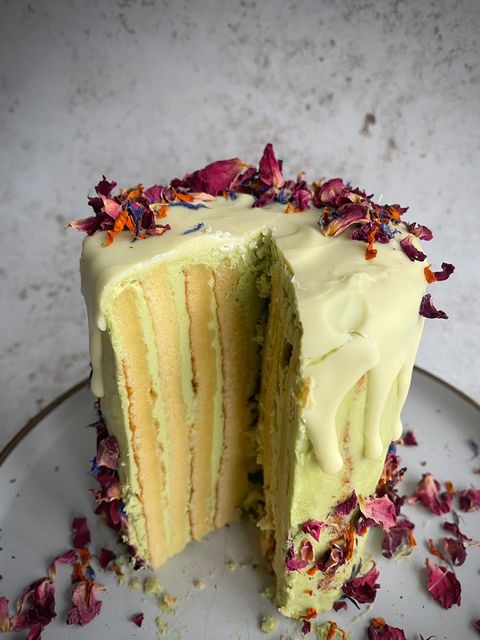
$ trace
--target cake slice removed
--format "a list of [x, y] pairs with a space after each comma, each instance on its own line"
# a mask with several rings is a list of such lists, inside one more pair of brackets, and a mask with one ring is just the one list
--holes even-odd
[[[406, 397], [423, 324], [419, 311], [426, 284], [417, 240], [401, 220], [401, 208], [375, 205], [367, 195], [336, 180], [307, 189], [306, 182], [285, 183], [267, 148], [257, 172], [236, 163], [237, 174], [228, 176], [230, 191], [208, 181], [208, 168], [177, 181], [167, 188], [123, 192], [123, 200], [102, 192], [97, 217], [116, 204], [116, 221], [85, 238], [81, 260], [82, 286], [89, 317], [93, 391], [99, 398], [108, 433], [118, 441], [120, 496], [122, 532], [137, 555], [154, 568], [195, 540], [247, 513], [257, 521], [265, 556], [270, 560], [277, 579], [276, 601], [284, 615], [306, 619], [331, 608], [363, 552], [368, 527], [362, 527], [360, 507], [374, 495], [390, 443], [401, 436], [400, 413]], [[259, 186], [266, 161], [270, 162], [270, 185]], [[152, 228], [144, 220], [149, 210], [159, 217]], [[116, 222], [121, 216], [136, 240]], [[384, 499], [393, 519], [397, 508]]]

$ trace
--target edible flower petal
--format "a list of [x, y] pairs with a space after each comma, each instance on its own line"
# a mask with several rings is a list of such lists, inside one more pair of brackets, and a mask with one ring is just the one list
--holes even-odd
[[314, 194], [315, 206], [319, 207], [326, 206], [337, 206], [346, 192], [347, 190], [346, 186], [341, 178], [333, 178], [318, 186]]
[[433, 477], [431, 473], [422, 474], [422, 479], [418, 484], [412, 496], [407, 500], [409, 504], [415, 504], [420, 502], [433, 513], [437, 515], [441, 515], [447, 513], [451, 510], [452, 500], [452, 496], [447, 492], [440, 493], [440, 484]]
[[309, 563], [308, 561], [302, 558], [297, 558], [293, 544], [292, 546], [288, 548], [285, 558], [285, 565], [288, 571], [294, 571], [303, 569], [307, 567]]
[[461, 511], [467, 512], [474, 511], [480, 508], [480, 489], [476, 489], [475, 487], [469, 487], [471, 488], [462, 491], [459, 495], [459, 506]]
[[466, 550], [464, 545], [461, 541], [451, 538], [443, 538], [439, 541], [446, 554], [450, 557], [451, 561], [454, 566], [460, 566], [464, 564], [466, 557]]
[[415, 525], [412, 522], [405, 518], [399, 518], [394, 526], [390, 527], [389, 531], [385, 533], [382, 542], [382, 550], [385, 557], [390, 558], [395, 554], [401, 545], [407, 545], [412, 548], [416, 543], [412, 533]]
[[205, 226], [203, 222], [199, 222], [193, 227], [184, 231], [182, 235], [187, 235], [193, 233], [194, 233], [200, 230]]
[[110, 562], [114, 560], [116, 558], [116, 554], [113, 551], [106, 548], [102, 548], [99, 555], [98, 559], [100, 567], [105, 570], [106, 569], [107, 569]]
[[400, 240], [400, 245], [402, 249], [407, 256], [411, 261], [423, 261], [426, 259], [426, 255], [413, 244], [413, 236], [409, 235]]
[[307, 635], [311, 630], [311, 624], [310, 620], [304, 620], [302, 625], [301, 630], [302, 634]]
[[433, 272], [428, 265], [424, 269], [425, 276], [428, 283], [431, 283], [439, 281], [444, 281], [448, 279], [455, 269], [454, 265], [448, 263], [442, 262], [441, 271]]
[[280, 163], [276, 159], [272, 144], [268, 143], [265, 148], [259, 163], [259, 177], [262, 182], [269, 187], [273, 187], [278, 189], [282, 187], [284, 183], [284, 180], [281, 171]]
[[116, 221], [122, 209], [122, 204], [120, 204], [114, 200], [106, 197], [102, 195], [103, 208], [106, 214]]
[[138, 613], [132, 617], [132, 620], [136, 626], [141, 627], [144, 619], [144, 614], [142, 613]]
[[77, 549], [82, 548], [86, 546], [90, 543], [91, 539], [90, 532], [88, 526], [86, 517], [78, 517], [73, 519], [72, 526], [72, 541], [73, 547]]
[[418, 444], [415, 431], [413, 430], [408, 430], [402, 438], [402, 441], [404, 445], [409, 446], [417, 446]]
[[374, 563], [368, 572], [361, 576], [349, 580], [345, 582], [342, 588], [344, 593], [349, 597], [362, 604], [371, 603], [375, 600], [377, 589], [381, 586], [376, 582], [379, 576], [379, 572]]
[[152, 235], [160, 236], [164, 234], [167, 231], [171, 230], [171, 226], [169, 224], [165, 224], [165, 225], [160, 224], [154, 226], [147, 229], [147, 235]]
[[451, 523], [447, 521], [443, 523], [443, 528], [448, 531], [449, 531], [455, 535], [457, 539], [463, 542], [464, 541], [469, 541], [473, 540], [461, 532], [457, 523]]
[[344, 501], [336, 505], [334, 509], [336, 515], [343, 517], [348, 516], [354, 510], [358, 503], [358, 499], [354, 490], [351, 496]]
[[396, 509], [394, 504], [387, 495], [383, 495], [382, 497], [374, 498], [360, 499], [359, 503], [361, 512], [366, 516], [382, 526], [384, 530], [388, 532], [391, 527], [395, 525], [397, 520], [396, 513]]
[[95, 190], [99, 197], [103, 196], [109, 198], [113, 189], [117, 186], [117, 182], [113, 181], [109, 182], [103, 174], [102, 180], [95, 186]]
[[301, 530], [306, 534], [311, 535], [318, 543], [322, 529], [326, 527], [326, 523], [316, 520], [312, 519], [307, 521], [301, 525]]
[[309, 563], [313, 561], [314, 555], [312, 543], [308, 540], [304, 539], [301, 544], [300, 549], [300, 554], [301, 558]]
[[429, 241], [433, 238], [433, 234], [431, 230], [426, 226], [418, 224], [414, 222], [406, 225], [406, 226], [409, 233], [415, 236], [421, 240]]
[[327, 236], [335, 236], [341, 233], [351, 225], [361, 223], [365, 223], [369, 221], [368, 209], [359, 204], [350, 203], [342, 206], [338, 211], [339, 215], [331, 220], [328, 225], [324, 229], [324, 234]]
[[105, 217], [101, 215], [97, 215], [88, 218], [72, 221], [67, 224], [67, 226], [73, 228], [74, 230], [87, 233], [88, 236], [92, 235], [101, 228], [102, 223]]
[[5, 632], [9, 630], [10, 623], [9, 620], [9, 601], [5, 596], [0, 596], [0, 632]]
[[65, 564], [74, 565], [78, 560], [78, 551], [71, 549], [63, 554], [56, 557], [52, 562], [49, 569], [49, 578], [54, 579], [56, 575], [56, 564]]
[[425, 294], [422, 299], [419, 312], [422, 317], [433, 319], [437, 318], [442, 319], [448, 319], [448, 317], [444, 311], [436, 309], [431, 300], [431, 294]]
[[332, 607], [335, 612], [337, 612], [343, 609], [347, 609], [347, 604], [346, 600], [336, 600], [338, 601], [334, 602], [333, 607]]
[[[214, 196], [221, 195], [224, 191], [228, 191], [241, 174], [248, 168], [248, 165], [238, 158], [216, 161], [193, 173], [186, 176], [180, 184], [194, 192], [203, 192]], [[174, 180], [172, 186], [177, 186]]]
[[88, 624], [93, 618], [99, 614], [102, 606], [102, 602], [96, 599], [96, 592], [105, 590], [104, 586], [88, 580], [84, 580], [76, 583], [72, 596], [72, 607], [68, 613], [67, 618], [67, 624], [75, 624], [81, 626]]
[[29, 633], [26, 638], [26, 640], [41, 640], [41, 635], [44, 628], [43, 625], [39, 624], [34, 624], [30, 629]]
[[373, 618], [371, 621], [367, 631], [369, 640], [406, 640], [406, 637], [402, 629], [388, 625], [383, 618]]
[[430, 562], [428, 558], [426, 561], [427, 573], [427, 584], [428, 590], [434, 599], [441, 604], [443, 608], [448, 609], [455, 605], [460, 606], [461, 602], [461, 586], [454, 573], [441, 566]]
[[97, 466], [103, 466], [113, 470], [118, 468], [119, 450], [118, 441], [116, 437], [110, 436], [103, 439], [99, 442], [97, 450], [96, 461]]
[[[17, 606], [18, 614], [10, 619], [10, 630], [15, 631], [30, 628], [37, 624], [43, 627], [48, 625], [56, 615], [55, 610], [55, 590], [53, 582], [48, 578], [41, 578], [29, 586], [19, 599]], [[27, 604], [30, 606], [24, 611]]]

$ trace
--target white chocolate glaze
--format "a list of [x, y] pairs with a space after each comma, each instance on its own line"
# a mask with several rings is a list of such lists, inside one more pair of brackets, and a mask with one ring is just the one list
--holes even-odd
[[[103, 394], [101, 334], [106, 328], [102, 310], [107, 295], [121, 282], [135, 279], [154, 262], [178, 260], [195, 261], [195, 257], [206, 252], [229, 252], [232, 248], [244, 246], [262, 232], [271, 231], [279, 251], [292, 273], [299, 319], [303, 328], [302, 351], [302, 376], [310, 382], [310, 393], [303, 419], [316, 456], [323, 471], [335, 474], [343, 465], [336, 437], [335, 419], [338, 406], [349, 389], [364, 375], [368, 375], [368, 393], [364, 439], [364, 456], [375, 460], [381, 455], [380, 420], [386, 399], [393, 385], [397, 385], [398, 419], [392, 427], [391, 439], [398, 438], [401, 432], [400, 413], [407, 394], [414, 360], [424, 323], [418, 312], [425, 285], [422, 263], [409, 261], [397, 241], [407, 234], [399, 224], [400, 233], [388, 244], [376, 244], [377, 258], [365, 261], [365, 243], [351, 240], [348, 231], [336, 237], [324, 237], [317, 223], [320, 213], [317, 209], [285, 215], [285, 207], [276, 203], [265, 208], [252, 208], [253, 198], [241, 194], [234, 200], [217, 199], [198, 211], [172, 206], [166, 220], [173, 228], [163, 235], [133, 242], [127, 232], [122, 232], [109, 247], [102, 246], [105, 235], [102, 231], [84, 240], [81, 262], [82, 290], [87, 306], [90, 334], [90, 353], [93, 370], [92, 391], [100, 398]], [[199, 222], [204, 222], [204, 229], [191, 234], [182, 234]]]

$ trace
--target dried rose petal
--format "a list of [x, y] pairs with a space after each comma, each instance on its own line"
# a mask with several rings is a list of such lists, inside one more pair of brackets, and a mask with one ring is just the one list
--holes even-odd
[[479, 619], [473, 623], [474, 628], [478, 631], [480, 632], [480, 619]]
[[370, 603], [375, 600], [377, 589], [381, 586], [376, 582], [379, 576], [379, 572], [374, 563], [369, 571], [363, 575], [349, 580], [345, 582], [342, 588], [345, 595], [352, 598], [357, 602], [362, 604], [366, 603]]
[[350, 497], [344, 501], [336, 505], [334, 509], [336, 515], [343, 517], [347, 516], [354, 510], [358, 503], [358, 499], [354, 490]]
[[448, 531], [452, 533], [456, 536], [458, 540], [462, 541], [471, 541], [472, 539], [467, 536], [460, 531], [458, 524], [454, 523], [446, 522], [443, 523], [443, 528]]
[[95, 186], [95, 190], [99, 197], [100, 196], [111, 197], [111, 193], [113, 189], [117, 186], [117, 182], [114, 181], [110, 182], [106, 179], [105, 175], [103, 175], [102, 180]]
[[[30, 628], [36, 624], [47, 626], [56, 615], [55, 610], [55, 590], [53, 582], [48, 578], [41, 578], [29, 586], [22, 595], [17, 604], [17, 608], [18, 614], [10, 619], [10, 630], [15, 631]], [[28, 602], [29, 608], [23, 611]]]
[[423, 261], [426, 259], [426, 255], [418, 249], [417, 249], [413, 243], [413, 236], [410, 235], [400, 240], [400, 245], [402, 249], [407, 256], [411, 261]]
[[314, 203], [316, 207], [328, 206], [336, 206], [340, 198], [345, 194], [347, 190], [346, 186], [341, 178], [334, 178], [325, 182], [318, 187], [314, 195]]
[[471, 487], [463, 491], [459, 494], [459, 507], [461, 511], [467, 512], [474, 511], [480, 508], [480, 490], [473, 487]]
[[388, 558], [391, 558], [402, 544], [408, 544], [413, 547], [414, 539], [411, 532], [413, 531], [415, 525], [412, 522], [405, 518], [397, 519], [396, 525], [391, 527], [388, 533], [385, 533], [382, 542], [383, 555]]
[[307, 521], [301, 525], [301, 530], [305, 533], [311, 535], [318, 543], [322, 529], [326, 527], [326, 523], [316, 520], [312, 519]]
[[429, 266], [426, 266], [424, 270], [426, 279], [428, 283], [431, 283], [439, 281], [444, 281], [448, 279], [455, 269], [454, 265], [448, 263], [442, 262], [441, 271], [432, 271]]
[[408, 430], [402, 438], [403, 444], [409, 446], [417, 446], [418, 444], [417, 438], [414, 430]]
[[[241, 174], [247, 169], [248, 165], [238, 158], [232, 158], [232, 159], [216, 161], [193, 173], [185, 177], [183, 181], [178, 181], [186, 188], [194, 192], [202, 192], [215, 196], [223, 194], [224, 191], [228, 191]], [[172, 186], [176, 186], [178, 182], [172, 181]]]
[[98, 445], [96, 459], [97, 466], [104, 466], [110, 469], [114, 470], [118, 468], [119, 450], [118, 441], [116, 437], [110, 435], [109, 437], [102, 439]]
[[99, 564], [102, 569], [107, 569], [110, 562], [116, 558], [116, 554], [112, 551], [108, 549], [104, 548], [102, 548], [100, 553], [98, 557]]
[[304, 620], [301, 628], [301, 632], [305, 635], [307, 635], [311, 630], [311, 622], [308, 620]]
[[347, 604], [346, 600], [337, 600], [333, 605], [333, 609], [336, 613], [337, 612], [343, 609], [347, 609]]
[[81, 517], [77, 518], [74, 518], [72, 524], [72, 543], [75, 548], [80, 548], [84, 547], [90, 543], [91, 539], [90, 532], [88, 526], [86, 517]]
[[393, 627], [387, 624], [383, 618], [373, 618], [371, 621], [367, 631], [369, 640], [406, 640], [406, 638], [403, 630], [399, 628]]
[[49, 577], [53, 579], [56, 575], [56, 564], [67, 564], [71, 565], [75, 564], [78, 560], [78, 551], [71, 549], [73, 550], [69, 550], [63, 554], [58, 556], [51, 562], [49, 570]]
[[445, 552], [451, 559], [453, 566], [460, 566], [464, 564], [466, 557], [466, 552], [464, 544], [460, 541], [452, 538], [441, 538], [440, 543]]
[[41, 635], [44, 628], [41, 624], [34, 624], [30, 629], [29, 633], [25, 640], [41, 640]]
[[300, 549], [300, 554], [301, 558], [309, 563], [313, 561], [314, 555], [312, 543], [309, 540], [305, 539], [301, 542]]
[[280, 188], [284, 185], [284, 180], [281, 171], [280, 164], [277, 160], [274, 153], [272, 144], [268, 143], [265, 148], [259, 163], [259, 177], [262, 182], [269, 187]]
[[307, 567], [309, 563], [307, 560], [297, 558], [295, 552], [293, 545], [286, 551], [285, 561], [285, 565], [288, 571], [294, 571], [303, 569]]
[[430, 562], [427, 558], [426, 563], [428, 577], [427, 582], [428, 590], [434, 599], [441, 604], [443, 608], [448, 609], [454, 605], [460, 606], [461, 602], [461, 586], [454, 573], [441, 566]]
[[415, 504], [420, 502], [433, 513], [437, 515], [441, 515], [450, 512], [452, 501], [452, 496], [447, 492], [439, 493], [440, 485], [433, 477], [431, 473], [427, 473], [422, 475], [422, 480], [418, 483], [416, 488], [412, 497], [407, 500], [409, 504]]
[[409, 233], [415, 236], [421, 240], [429, 241], [433, 238], [433, 234], [431, 230], [426, 226], [418, 224], [414, 222], [406, 225]]
[[116, 220], [122, 210], [122, 204], [120, 204], [114, 200], [106, 197], [102, 195], [103, 209], [108, 216], [113, 219]]
[[92, 235], [101, 228], [102, 223], [106, 216], [94, 216], [87, 218], [73, 221], [69, 222], [67, 226], [73, 228], [74, 230], [87, 233], [87, 235]]
[[144, 614], [142, 613], [138, 613], [132, 617], [132, 621], [135, 622], [133, 623], [139, 627], [141, 627], [144, 619]]
[[5, 596], [0, 596], [0, 632], [5, 632], [9, 630], [9, 601]]
[[352, 203], [344, 205], [338, 210], [339, 216], [332, 219], [330, 223], [322, 230], [326, 236], [335, 236], [341, 233], [346, 229], [353, 224], [364, 223], [368, 222], [370, 218], [367, 209], [361, 205]]
[[96, 599], [96, 592], [105, 590], [105, 587], [87, 580], [84, 580], [77, 583], [72, 594], [72, 602], [73, 606], [68, 613], [67, 618], [67, 624], [75, 624], [83, 626], [89, 623], [93, 618], [99, 614], [102, 606], [102, 602]]
[[364, 515], [382, 526], [384, 530], [388, 532], [391, 527], [395, 525], [397, 520], [396, 513], [396, 509], [394, 504], [386, 494], [378, 498], [369, 498], [360, 500], [360, 509]]
[[447, 315], [444, 311], [436, 309], [431, 300], [431, 294], [425, 294], [422, 299], [420, 306], [419, 312], [421, 316], [432, 319], [437, 319], [435, 318], [444, 319], [448, 319]]

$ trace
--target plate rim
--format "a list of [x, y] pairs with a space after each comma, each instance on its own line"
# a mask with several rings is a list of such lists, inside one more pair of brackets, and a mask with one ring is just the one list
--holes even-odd
[[[11, 438], [0, 452], [0, 467], [4, 464], [9, 456], [33, 429], [46, 417], [73, 395], [87, 386], [89, 382], [89, 378], [85, 378], [71, 387], [61, 394], [39, 411], [36, 415], [29, 419], [25, 425]], [[446, 388], [468, 404], [480, 413], [480, 403], [447, 381], [419, 366], [415, 365], [414, 370], [424, 376]]]

